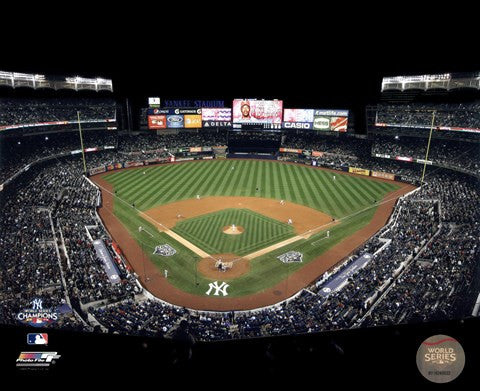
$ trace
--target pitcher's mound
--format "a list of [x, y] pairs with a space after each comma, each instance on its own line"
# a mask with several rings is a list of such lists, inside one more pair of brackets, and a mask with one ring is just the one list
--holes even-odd
[[223, 232], [223, 233], [231, 235], [238, 235], [243, 233], [244, 232], [244, 228], [240, 226], [235, 226], [229, 225], [231, 226], [224, 226], [222, 230]]

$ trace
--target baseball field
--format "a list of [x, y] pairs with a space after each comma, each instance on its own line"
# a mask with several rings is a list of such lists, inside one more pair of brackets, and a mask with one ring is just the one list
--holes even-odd
[[[151, 166], [122, 170], [98, 175], [92, 178], [102, 190], [103, 205], [100, 214], [109, 231], [148, 290], [161, 298], [173, 303], [193, 308], [218, 310], [254, 308], [279, 301], [298, 291], [351, 252], [384, 225], [397, 198], [413, 187], [386, 180], [273, 161], [245, 160], [211, 160]], [[284, 262], [286, 257], [277, 258], [291, 251], [296, 251], [295, 262]], [[219, 260], [227, 266], [223, 271], [218, 268]]]

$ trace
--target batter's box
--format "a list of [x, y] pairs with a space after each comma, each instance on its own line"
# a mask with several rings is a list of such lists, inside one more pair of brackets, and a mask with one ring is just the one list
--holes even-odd
[[174, 248], [167, 244], [163, 244], [165, 245], [160, 245], [156, 246], [154, 251], [153, 254], [162, 256], [166, 257], [167, 256], [174, 256], [172, 255], [176, 254], [176, 250]]
[[288, 252], [283, 254], [277, 257], [281, 262], [286, 263], [303, 262], [303, 254], [299, 252], [295, 251], [290, 251]]

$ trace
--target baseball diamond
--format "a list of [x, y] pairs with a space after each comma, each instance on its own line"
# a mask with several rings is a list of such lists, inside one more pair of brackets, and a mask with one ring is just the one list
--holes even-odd
[[[335, 264], [366, 240], [384, 224], [396, 199], [413, 187], [387, 180], [337, 173], [334, 181], [331, 171], [288, 163], [252, 160], [216, 160], [155, 166], [98, 175], [92, 178], [101, 188], [104, 201], [100, 214], [111, 234], [121, 247], [147, 289], [159, 297], [176, 304], [198, 309], [247, 309], [277, 302], [301, 289]], [[248, 261], [248, 268], [242, 267], [242, 272], [235, 271], [235, 266], [223, 272], [229, 283], [228, 297], [208, 297], [204, 294], [209, 283], [220, 278], [217, 273], [199, 271], [198, 261], [211, 258], [213, 263], [219, 253], [228, 253]], [[151, 250], [160, 243], [167, 243], [178, 252], [167, 259], [156, 255]], [[277, 257], [289, 251], [297, 251], [303, 254], [303, 262], [281, 263]], [[225, 235], [221, 229], [233, 223], [245, 229], [242, 235]], [[168, 281], [161, 277], [162, 270], [168, 265], [169, 270]], [[138, 231], [138, 226], [146, 227], [153, 237]], [[319, 245], [311, 246], [326, 236], [327, 228], [330, 236]], [[325, 254], [329, 257], [327, 262], [318, 260]], [[141, 259], [149, 260], [143, 266]], [[287, 285], [287, 280], [296, 281]], [[361, 234], [369, 230], [369, 235]], [[307, 269], [315, 266], [315, 271]]]

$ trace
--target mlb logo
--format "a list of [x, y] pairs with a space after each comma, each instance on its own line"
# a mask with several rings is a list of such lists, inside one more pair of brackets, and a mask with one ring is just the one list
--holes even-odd
[[48, 345], [48, 334], [46, 333], [30, 333], [28, 334], [27, 335], [27, 343], [30, 345]]

